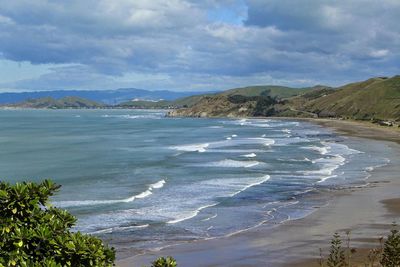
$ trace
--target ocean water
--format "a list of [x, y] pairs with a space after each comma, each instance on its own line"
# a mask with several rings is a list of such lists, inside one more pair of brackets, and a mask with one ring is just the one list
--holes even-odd
[[67, 209], [79, 218], [75, 230], [97, 235], [108, 240], [119, 249], [156, 249], [177, 242], [230, 235], [263, 224], [273, 227], [285, 221], [306, 216], [317, 207], [326, 203], [322, 192], [340, 187], [364, 186], [371, 170], [389, 163], [384, 156], [385, 147], [379, 142], [341, 137], [328, 129], [306, 122], [271, 119], [211, 119], [165, 118], [165, 112], [155, 110], [0, 110], [0, 179], [10, 182], [28, 180], [36, 182], [49, 177], [62, 186], [61, 191], [52, 200], [55, 206]]

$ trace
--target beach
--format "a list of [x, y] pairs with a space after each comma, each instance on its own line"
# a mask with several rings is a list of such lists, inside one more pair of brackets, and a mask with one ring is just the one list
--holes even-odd
[[[318, 266], [319, 251], [321, 247], [324, 255], [328, 254], [330, 237], [337, 231], [344, 237], [346, 231], [350, 231], [352, 246], [358, 249], [359, 253], [363, 258], [370, 248], [378, 246], [379, 237], [388, 235], [392, 221], [398, 221], [400, 208], [399, 190], [400, 186], [399, 171], [400, 167], [400, 133], [397, 129], [393, 129], [346, 121], [322, 120], [316, 120], [307, 120], [321, 125], [332, 128], [340, 134], [353, 138], [368, 138], [379, 140], [390, 149], [386, 157], [390, 159], [390, 163], [384, 167], [373, 170], [365, 186], [342, 189], [329, 190], [323, 193], [331, 199], [327, 205], [317, 208], [315, 212], [301, 219], [291, 220], [271, 228], [271, 225], [264, 225], [226, 237], [184, 243], [133, 257], [122, 258], [116, 263], [119, 267], [148, 265], [157, 257], [170, 255], [177, 259], [178, 266]], [[362, 260], [354, 256], [354, 263], [362, 264]]]

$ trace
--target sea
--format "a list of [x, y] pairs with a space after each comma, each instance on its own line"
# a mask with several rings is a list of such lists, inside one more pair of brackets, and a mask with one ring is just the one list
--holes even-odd
[[10, 183], [51, 179], [62, 186], [60, 191], [51, 199], [52, 205], [69, 211], [79, 219], [73, 231], [79, 231], [101, 237], [120, 251], [141, 252], [160, 248], [181, 242], [227, 236], [262, 225], [274, 227], [287, 221], [304, 217], [329, 201], [324, 195], [326, 191], [367, 185], [370, 172], [387, 164], [390, 160], [384, 157], [387, 147], [381, 142], [340, 136], [331, 130], [309, 122], [283, 119], [215, 119], [167, 118], [165, 110], [0, 110], [0, 179]]

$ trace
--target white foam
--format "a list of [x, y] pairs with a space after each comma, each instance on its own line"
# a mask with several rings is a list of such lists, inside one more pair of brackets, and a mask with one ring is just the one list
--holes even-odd
[[242, 155], [242, 157], [251, 158], [258, 156], [254, 153], [249, 153], [251, 154]]
[[100, 230], [94, 231], [95, 232], [90, 232], [90, 234], [103, 234], [115, 232], [120, 231], [127, 231], [132, 230], [141, 229], [149, 227], [149, 224], [145, 224], [143, 225], [127, 226], [113, 227]]
[[318, 152], [322, 155], [324, 155], [328, 153], [330, 147], [327, 146], [323, 147], [313, 146], [310, 146], [306, 147], [301, 147], [304, 149], [312, 150]]
[[153, 113], [155, 114], [137, 115], [131, 115], [127, 114], [121, 115], [112, 115], [104, 114], [106, 115], [101, 115], [101, 117], [106, 118], [116, 118], [133, 119], [160, 119], [162, 116], [162, 114], [158, 113]]
[[150, 185], [150, 188], [154, 189], [158, 189], [163, 187], [166, 182], [164, 179], [161, 180], [155, 183]]
[[[270, 179], [270, 175], [266, 175], [261, 177], [239, 178], [228, 178], [214, 179], [203, 181], [192, 186], [198, 188], [203, 192], [214, 192], [218, 194], [212, 196], [216, 198], [225, 197], [232, 197], [250, 188], [263, 183]], [[209, 204], [204, 204], [198, 208], [193, 210], [186, 208], [185, 212], [181, 210], [177, 215], [176, 211], [171, 214], [173, 219], [166, 222], [172, 224], [180, 222], [196, 217], [199, 213], [201, 211], [207, 208], [215, 206], [219, 204], [218, 202], [208, 200]], [[207, 219], [202, 220], [205, 221], [216, 217], [218, 215], [214, 215]], [[160, 212], [166, 213], [165, 209], [160, 210]], [[181, 205], [185, 205], [185, 203], [180, 203]], [[167, 209], [171, 207], [169, 206]]]
[[235, 146], [250, 144], [262, 144], [265, 146], [269, 146], [275, 144], [275, 140], [270, 138], [257, 137], [255, 138], [238, 138], [232, 139], [232, 137], [226, 137], [227, 140], [211, 142], [199, 144], [190, 144], [174, 146], [168, 148], [173, 149], [180, 151], [191, 152], [205, 152], [207, 148], [207, 152], [212, 152], [211, 149]]
[[169, 147], [171, 148], [179, 151], [192, 152], [205, 152], [207, 147], [209, 146], [209, 143], [205, 143], [201, 144], [192, 144]]
[[303, 173], [307, 175], [314, 175], [319, 177], [320, 181], [317, 182], [319, 183], [323, 182], [329, 179], [337, 177], [338, 176], [333, 174], [335, 170], [339, 168], [340, 166], [345, 164], [346, 160], [342, 155], [332, 155], [334, 156], [330, 156], [317, 159], [312, 161], [313, 164], [317, 164], [321, 166], [321, 169], [317, 170], [309, 171], [304, 171]]
[[232, 134], [231, 137], [234, 138], [238, 136], [236, 134]]
[[173, 220], [167, 221], [168, 224], [173, 224], [187, 220], [192, 218], [198, 215], [199, 212], [204, 209], [217, 205], [219, 203], [213, 203], [215, 204], [206, 205], [201, 207], [194, 211], [190, 212], [187, 213], [182, 215], [182, 216], [178, 218]]
[[217, 217], [218, 215], [219, 214], [214, 214], [213, 216], [206, 218], [200, 221], [208, 221]]
[[311, 160], [306, 157], [302, 159], [287, 159], [281, 158], [277, 159], [280, 161], [293, 162], [311, 162]]
[[151, 195], [152, 193], [151, 189], [149, 189], [133, 197], [128, 199], [125, 201], [123, 202], [130, 202], [134, 200], [134, 199], [138, 199], [145, 198]]
[[269, 180], [270, 178], [270, 176], [269, 175], [265, 175], [265, 177], [264, 175], [260, 181], [257, 181], [248, 185], [241, 189], [237, 191], [230, 195], [233, 196], [234, 196], [254, 186], [259, 185]]
[[206, 164], [202, 164], [202, 166], [212, 167], [239, 168], [248, 168], [256, 166], [260, 164], [262, 164], [262, 162], [256, 161], [242, 161], [227, 159], [225, 159], [220, 161], [207, 163]]
[[163, 187], [165, 183], [164, 179], [150, 185], [147, 190], [136, 195], [124, 199], [104, 200], [92, 200], [70, 201], [62, 201], [53, 203], [57, 206], [62, 207], [72, 207], [85, 206], [102, 205], [109, 204], [124, 203], [128, 203], [133, 201], [136, 199], [142, 199], [152, 195], [152, 190], [154, 189], [158, 189]]
[[275, 140], [273, 139], [267, 138], [257, 137], [255, 138], [248, 138], [248, 140], [258, 141], [262, 143], [266, 146], [269, 146], [275, 144]]

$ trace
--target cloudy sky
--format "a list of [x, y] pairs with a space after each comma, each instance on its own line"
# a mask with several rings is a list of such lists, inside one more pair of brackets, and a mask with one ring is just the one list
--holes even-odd
[[226, 0], [34, 0], [0, 0], [0, 91], [23, 91], [61, 89], [110, 89], [124, 87], [132, 87], [148, 89], [193, 90], [211, 90], [258, 84], [276, 84], [300, 87], [318, 84], [338, 85], [375, 76], [391, 76], [400, 73], [400, 0]]

